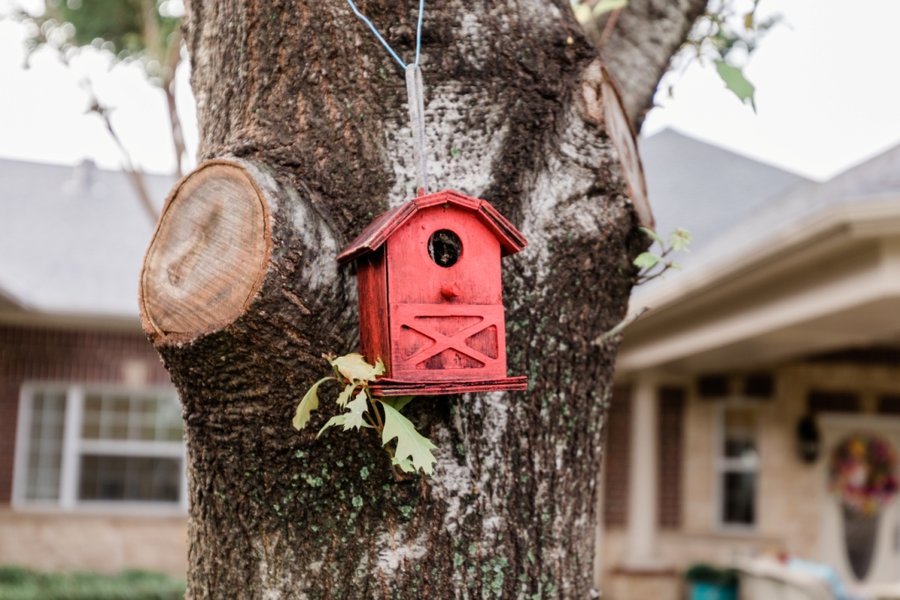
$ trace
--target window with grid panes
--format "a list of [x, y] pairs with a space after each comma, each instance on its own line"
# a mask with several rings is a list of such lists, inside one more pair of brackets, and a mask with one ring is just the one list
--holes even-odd
[[718, 462], [719, 510], [720, 523], [725, 526], [752, 527], [756, 524], [756, 500], [758, 479], [759, 459], [757, 445], [757, 411], [753, 405], [739, 404], [725, 404], [722, 409], [722, 420]]
[[64, 508], [95, 505], [129, 505], [180, 506], [184, 504], [184, 452], [180, 406], [175, 391], [168, 389], [150, 389], [140, 390], [106, 387], [31, 384], [23, 387], [19, 423], [15, 499], [21, 505], [58, 506]]

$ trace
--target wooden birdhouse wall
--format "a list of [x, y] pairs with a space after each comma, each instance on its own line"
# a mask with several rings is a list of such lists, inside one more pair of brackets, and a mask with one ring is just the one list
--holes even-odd
[[[392, 346], [391, 360], [393, 377], [412, 376], [420, 380], [474, 379], [505, 376], [504, 320], [500, 266], [501, 248], [496, 236], [481, 221], [476, 213], [451, 205], [439, 205], [419, 211], [387, 241], [387, 267], [388, 297]], [[457, 236], [462, 248], [452, 266], [441, 266], [429, 251], [430, 241], [435, 233], [449, 231]]]
[[387, 274], [384, 247], [357, 260], [357, 276], [360, 324], [360, 341], [363, 354], [374, 363], [380, 357], [389, 373], [391, 369], [391, 353], [388, 322], [388, 307]]
[[[388, 285], [391, 303], [411, 303], [498, 304], [502, 302], [500, 244], [495, 236], [474, 213], [452, 205], [433, 207], [419, 211], [387, 242], [388, 264]], [[463, 249], [454, 265], [447, 267], [440, 266], [429, 256], [428, 243], [433, 233], [447, 229], [459, 237]]]

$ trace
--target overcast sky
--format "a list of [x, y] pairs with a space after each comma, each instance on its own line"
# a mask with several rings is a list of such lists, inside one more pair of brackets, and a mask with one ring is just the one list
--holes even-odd
[[900, 17], [900, 3], [896, 0], [762, 0], [760, 10], [781, 12], [787, 23], [774, 29], [762, 42], [745, 71], [756, 86], [758, 114], [752, 112], [723, 87], [712, 68], [693, 67], [677, 81], [674, 100], [657, 97], [662, 106], [650, 114], [644, 128], [645, 135], [667, 126], [815, 178], [827, 177], [900, 142], [900, 35], [896, 32]]
[[[762, 0], [762, 13], [781, 12], [787, 21], [767, 36], [745, 70], [757, 88], [757, 115], [727, 91], [711, 67], [695, 64], [675, 80], [675, 98], [661, 97], [645, 123], [644, 135], [669, 127], [814, 178], [825, 178], [900, 142], [900, 37], [900, 3], [896, 0], [857, 0], [851, 3], [834, 0]], [[120, 165], [119, 153], [96, 116], [84, 114], [87, 97], [79, 86], [79, 80], [90, 75], [99, 98], [116, 109], [113, 123], [141, 166], [153, 172], [171, 171], [173, 161], [162, 94], [146, 85], [136, 68], [117, 68], [110, 71], [103, 56], [85, 56], [69, 71], [47, 53], [37, 53], [29, 70], [24, 69], [23, 27], [8, 21], [0, 21], [0, 157], [71, 164], [90, 157], [103, 167], [116, 168]], [[181, 72], [182, 92], [179, 102], [184, 121], [193, 124], [192, 100], [187, 92], [186, 73]], [[194, 125], [188, 126], [188, 146], [195, 148]]]

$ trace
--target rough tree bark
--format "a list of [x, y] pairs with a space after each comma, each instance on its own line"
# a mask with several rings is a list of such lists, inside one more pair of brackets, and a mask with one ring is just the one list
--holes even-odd
[[[434, 476], [396, 482], [376, 437], [332, 431], [316, 441], [314, 433], [330, 414], [325, 407], [302, 434], [291, 430], [292, 413], [302, 392], [327, 369], [320, 353], [353, 351], [357, 344], [355, 280], [352, 271], [338, 268], [333, 258], [376, 214], [411, 197], [414, 184], [403, 75], [341, 2], [193, 0], [187, 3], [186, 31], [201, 134], [201, 158], [212, 159], [180, 183], [168, 201], [145, 262], [141, 285], [143, 325], [162, 356], [184, 403], [190, 494], [190, 598], [311, 598], [588, 598], [592, 584], [596, 491], [616, 342], [591, 344], [624, 316], [633, 275], [631, 259], [643, 244], [622, 168], [606, 125], [604, 105], [612, 100], [594, 49], [585, 39], [564, 0], [447, 1], [429, 4], [422, 44], [432, 188], [451, 187], [489, 200], [525, 233], [531, 245], [503, 265], [510, 372], [529, 374], [529, 392], [417, 399], [408, 414], [439, 447]], [[417, 1], [370, 0], [361, 6], [405, 55], [411, 57]], [[651, 26], [677, 46], [683, 28], [636, 22], [631, 27]]]

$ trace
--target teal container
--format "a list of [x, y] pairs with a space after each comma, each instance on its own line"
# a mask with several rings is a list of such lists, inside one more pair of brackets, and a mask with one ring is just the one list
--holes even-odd
[[695, 582], [690, 584], [690, 600], [737, 600], [737, 587], [734, 585], [724, 585], [700, 582]]
[[685, 577], [689, 584], [689, 600], [737, 600], [738, 592], [738, 580], [737, 573], [732, 569], [724, 569], [705, 564], [696, 564], [687, 570]]

